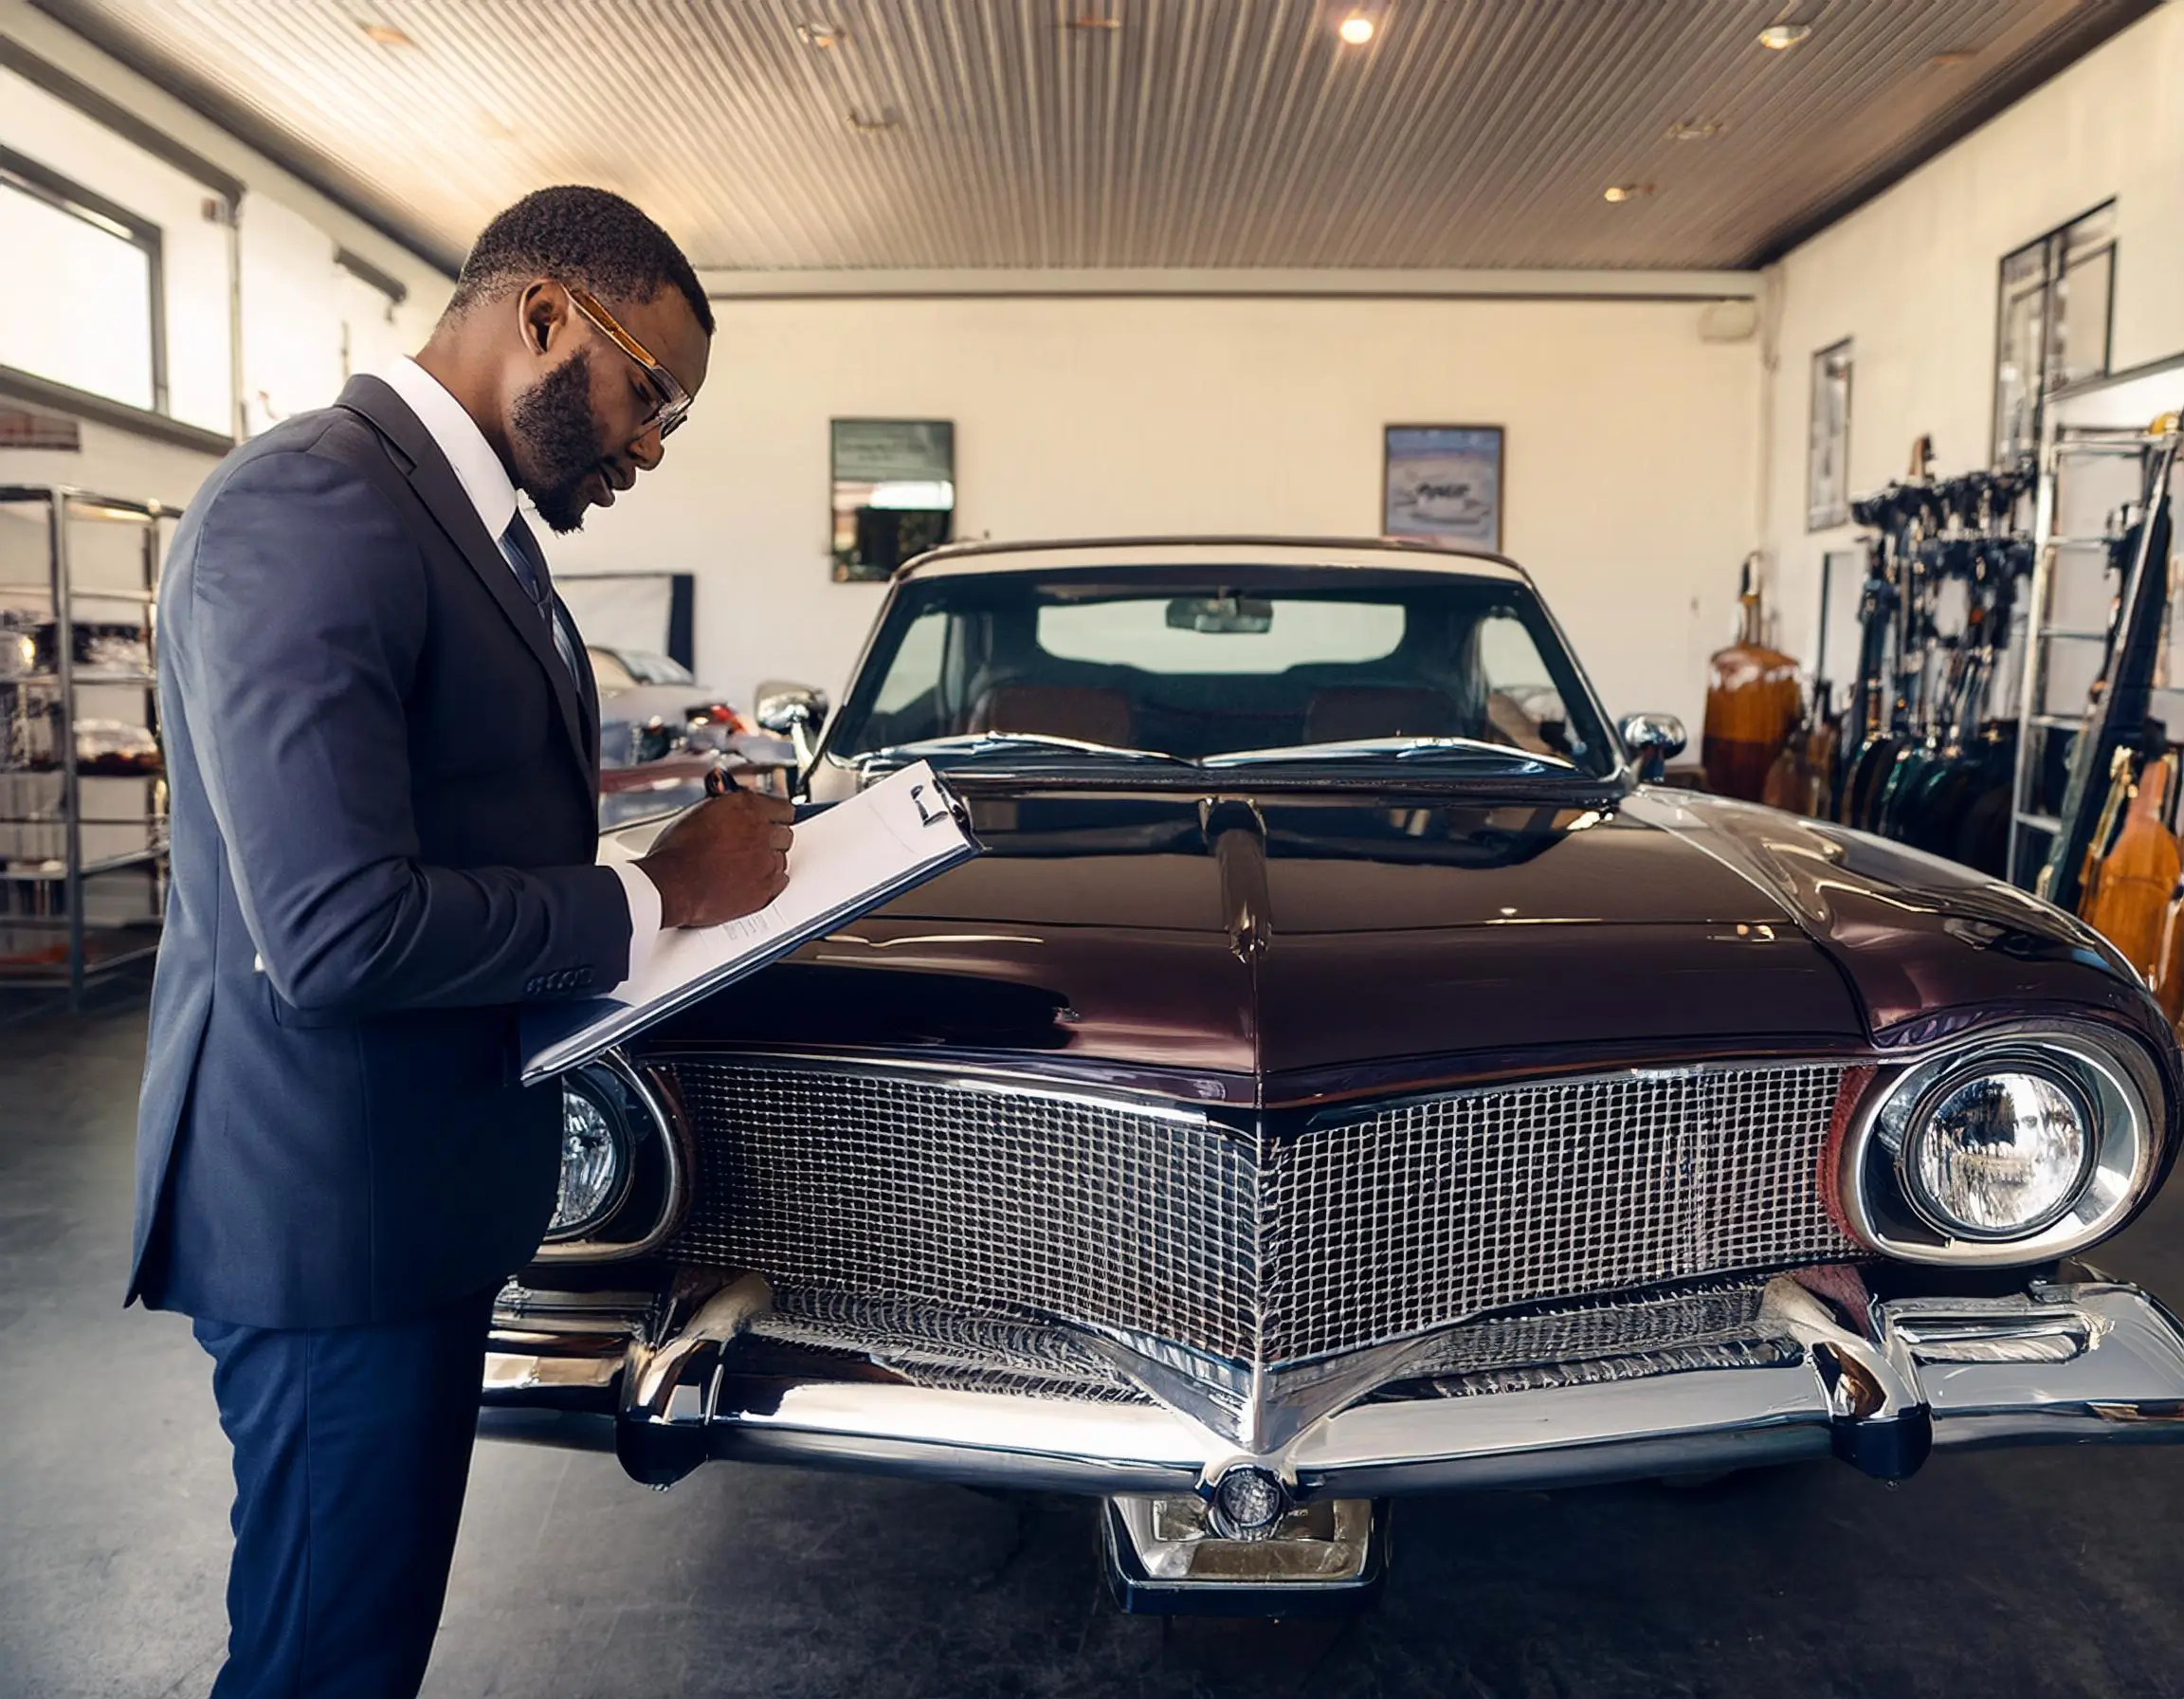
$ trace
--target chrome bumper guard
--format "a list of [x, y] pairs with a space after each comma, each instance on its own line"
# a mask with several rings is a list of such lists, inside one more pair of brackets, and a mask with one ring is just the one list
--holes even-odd
[[917, 1387], [854, 1360], [785, 1368], [737, 1352], [738, 1338], [770, 1299], [756, 1276], [661, 1301], [642, 1293], [503, 1293], [486, 1358], [482, 1431], [502, 1436], [612, 1447], [634, 1478], [664, 1488], [709, 1456], [794, 1463], [996, 1486], [1114, 1495], [1206, 1494], [1226, 1471], [1247, 1464], [1275, 1473], [1297, 1504], [1458, 1489], [1538, 1487], [1718, 1471], [1833, 1452], [1871, 1474], [1893, 1479], [1916, 1471], [1932, 1447], [2184, 1440], [2184, 1329], [2140, 1289], [2075, 1269], [2006, 1298], [1905, 1298], [1875, 1302], [1859, 1330], [1788, 1276], [1770, 1283], [1762, 1313], [1770, 1333], [1799, 1347], [1753, 1365], [1687, 1368], [1597, 1383], [1356, 1402], [1312, 1422], [1272, 1453], [1250, 1455], [1169, 1406]]

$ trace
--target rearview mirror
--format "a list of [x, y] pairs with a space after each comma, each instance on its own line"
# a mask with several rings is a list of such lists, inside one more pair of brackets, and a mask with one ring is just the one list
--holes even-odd
[[1166, 624], [1169, 628], [1215, 634], [1264, 634], [1270, 630], [1273, 613], [1271, 601], [1230, 595], [1208, 597], [1175, 597], [1167, 604]]
[[762, 729], [792, 740], [799, 767], [809, 767], [812, 761], [818, 735], [828, 716], [829, 704], [825, 693], [811, 686], [789, 681], [770, 680], [758, 684], [753, 716]]
[[1684, 751], [1687, 744], [1687, 732], [1678, 717], [1662, 713], [1640, 713], [1624, 718], [1618, 729], [1642, 780], [1657, 783], [1664, 776], [1666, 762]]

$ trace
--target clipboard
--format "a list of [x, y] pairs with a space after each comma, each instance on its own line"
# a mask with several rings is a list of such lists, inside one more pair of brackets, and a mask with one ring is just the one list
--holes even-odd
[[[961, 803], [928, 763], [919, 761], [846, 800], [799, 815], [790, 857], [790, 886], [766, 909], [719, 926], [663, 932], [643, 974], [616, 988], [615, 996], [528, 1005], [521, 1013], [522, 1084], [533, 1085], [583, 1064], [669, 1016], [982, 852]], [[600, 841], [602, 863], [632, 857], [610, 834]]]

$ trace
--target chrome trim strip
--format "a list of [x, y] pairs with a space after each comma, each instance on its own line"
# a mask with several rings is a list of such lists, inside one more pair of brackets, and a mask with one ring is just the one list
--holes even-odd
[[2032, 1287], [2025, 1296], [1967, 1305], [1955, 1299], [1903, 1300], [1883, 1306], [1886, 1324], [1917, 1364], [1920, 1384], [1933, 1408], [1936, 1444], [1969, 1447], [2012, 1444], [2184, 1439], [2184, 1329], [2159, 1302], [2135, 1287], [2112, 1282]]
[[1437, 1087], [1389, 1095], [1362, 1095], [1312, 1112], [1304, 1124], [1306, 1133], [1366, 1121], [1382, 1112], [1424, 1105], [1488, 1097], [1537, 1087], [1577, 1087], [1621, 1081], [1654, 1082], [1728, 1073], [1754, 1074], [1831, 1068], [1847, 1072], [1853, 1068], [1872, 1065], [1876, 1059], [1866, 1051], [1857, 1050], [1835, 1054], [1769, 1052], [1749, 1057], [1712, 1058], [1674, 1064], [1635, 1065], [1564, 1072], [1515, 1073], [1468, 1086]]
[[1776, 1368], [1705, 1370], [1629, 1382], [1493, 1395], [1474, 1398], [1359, 1405], [1332, 1417], [1300, 1438], [1289, 1454], [1301, 1486], [1309, 1495], [1374, 1496], [1386, 1491], [1514, 1485], [1596, 1476], [1618, 1468], [1610, 1450], [1631, 1447], [1643, 1455], [1712, 1459], [1744, 1449], [1738, 1436], [1803, 1426], [1816, 1431], [1811, 1444], [1791, 1448], [1800, 1454], [1829, 1450], [1829, 1410], [1811, 1367], [1801, 1363]]
[[1192, 1491], [1242, 1461], [1272, 1469], [1308, 1498], [1602, 1480], [1772, 1462], [1844, 1450], [1843, 1437], [1931, 1421], [1935, 1444], [1964, 1446], [2052, 1442], [2184, 1440], [2184, 1327], [2138, 1288], [2097, 1280], [2033, 1287], [2002, 1299], [1906, 1298], [1874, 1306], [1874, 1339], [1842, 1327], [1826, 1306], [1785, 1277], [1769, 1288], [1772, 1324], [1807, 1347], [1802, 1363], [1672, 1372], [1628, 1381], [1356, 1405], [1321, 1418], [1275, 1451], [1254, 1455], [1166, 1408], [927, 1388], [879, 1380], [738, 1377], [726, 1347], [764, 1292], [751, 1281], [683, 1300], [684, 1324], [654, 1344], [568, 1335], [565, 1353], [498, 1338], [485, 1391], [487, 1404], [519, 1409], [576, 1402], [605, 1414], [618, 1374], [622, 1430], [684, 1436], [702, 1454], [1094, 1493]]
[[1088, 1087], [1081, 1078], [1061, 1079], [1028, 1071], [1023, 1065], [995, 1066], [960, 1062], [927, 1062], [892, 1056], [869, 1058], [768, 1049], [744, 1050], [711, 1044], [678, 1044], [654, 1047], [649, 1054], [658, 1058], [658, 1069], [670, 1069], [678, 1061], [871, 1078], [892, 1076], [930, 1086], [1066, 1103], [1105, 1111], [1119, 1111], [1164, 1121], [1193, 1131], [1214, 1126], [1241, 1133], [1245, 1130], [1215, 1122], [1204, 1109], [1181, 1107], [1161, 1094], [1122, 1087]]
[[619, 1356], [582, 1357], [488, 1350], [484, 1361], [482, 1402], [488, 1404], [515, 1400], [511, 1396], [548, 1387], [604, 1391], [612, 1386], [623, 1366]]

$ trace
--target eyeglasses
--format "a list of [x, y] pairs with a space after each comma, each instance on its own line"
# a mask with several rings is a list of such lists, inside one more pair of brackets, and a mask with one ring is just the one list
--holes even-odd
[[686, 416], [693, 399], [668, 370], [613, 319], [610, 313], [592, 295], [579, 285], [564, 284], [573, 305], [600, 332], [646, 373], [658, 398], [657, 404], [636, 434], [642, 436], [656, 427], [663, 439], [679, 428]]

